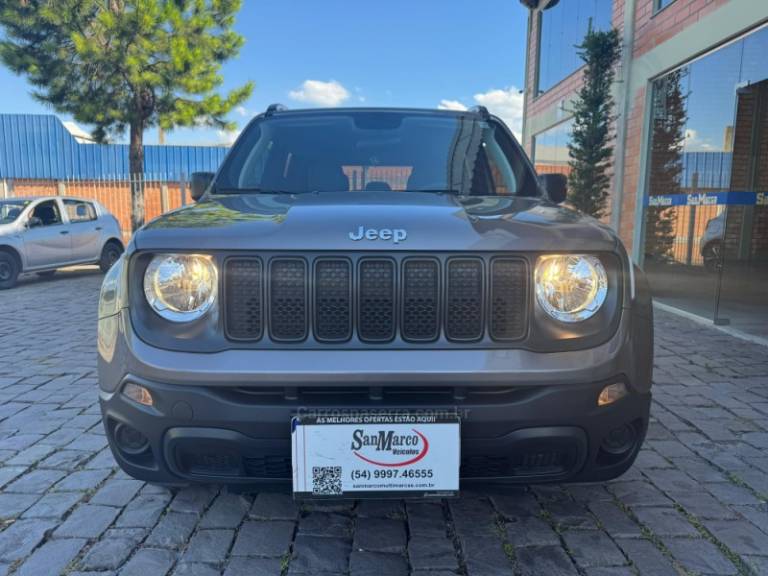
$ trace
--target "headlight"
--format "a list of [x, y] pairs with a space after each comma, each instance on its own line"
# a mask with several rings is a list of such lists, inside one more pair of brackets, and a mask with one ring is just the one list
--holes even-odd
[[217, 268], [211, 256], [195, 254], [159, 254], [153, 258], [146, 270], [144, 278], [144, 290], [146, 298], [151, 307], [162, 317], [173, 322], [186, 322], [195, 320], [203, 316], [212, 306], [217, 296], [218, 278]]
[[593, 316], [604, 303], [607, 293], [607, 275], [604, 267], [598, 258], [590, 255], [565, 254], [541, 256], [537, 262], [535, 272], [535, 291], [538, 304], [554, 319], [569, 323], [583, 321]]

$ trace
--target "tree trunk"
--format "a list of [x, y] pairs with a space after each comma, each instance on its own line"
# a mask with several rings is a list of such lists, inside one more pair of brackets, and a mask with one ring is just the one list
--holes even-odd
[[132, 233], [144, 225], [145, 215], [144, 192], [144, 161], [143, 138], [144, 126], [142, 121], [133, 121], [130, 126], [129, 165], [131, 188], [131, 217]]

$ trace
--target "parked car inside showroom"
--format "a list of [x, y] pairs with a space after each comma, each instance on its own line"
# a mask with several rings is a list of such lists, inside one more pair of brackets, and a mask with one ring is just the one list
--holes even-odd
[[653, 341], [651, 301], [646, 281], [611, 228], [564, 205], [566, 185], [563, 175], [538, 175], [507, 126], [486, 110], [338, 109], [288, 110], [275, 105], [248, 124], [216, 174], [195, 174], [192, 183], [196, 204], [157, 218], [138, 231], [102, 284], [98, 332], [100, 402], [108, 441], [118, 463], [130, 476], [158, 484], [218, 483], [240, 485], [286, 483], [298, 497], [444, 496], [474, 482], [522, 483], [596, 481], [621, 476], [634, 462], [647, 430], [651, 393]]
[[722, 264], [721, 260], [722, 256], [721, 251], [726, 213], [722, 211], [719, 215], [709, 220], [706, 225], [704, 233], [700, 239], [701, 253], [704, 265], [706, 270], [713, 273], [718, 272]]
[[20, 273], [34, 272], [42, 276], [52, 276], [57, 268], [82, 264], [97, 264], [105, 273], [124, 252], [119, 223], [102, 205], [95, 201], [68, 197], [22, 197], [16, 198], [0, 199], [0, 289], [14, 288]]

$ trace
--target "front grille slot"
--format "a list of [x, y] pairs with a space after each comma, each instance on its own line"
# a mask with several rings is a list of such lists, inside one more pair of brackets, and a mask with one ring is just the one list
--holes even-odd
[[225, 318], [227, 334], [230, 338], [240, 340], [258, 340], [262, 337], [263, 314], [262, 262], [258, 259], [250, 258], [235, 258], [227, 260], [225, 268], [226, 287], [225, 296], [227, 304]]
[[358, 331], [360, 340], [370, 342], [386, 342], [392, 340], [395, 335], [395, 269], [393, 261], [386, 259], [365, 259], [360, 262], [359, 271], [358, 315], [359, 319]]
[[521, 446], [508, 455], [501, 456], [479, 455], [464, 455], [461, 460], [460, 469], [461, 477], [476, 479], [502, 477], [522, 477], [561, 478], [572, 472], [578, 463], [579, 459], [577, 446], [570, 442], [561, 442], [543, 449]]
[[307, 333], [307, 279], [306, 264], [303, 259], [292, 258], [288, 259], [272, 259], [270, 270], [270, 331], [272, 339], [279, 342], [293, 342], [305, 340]]
[[266, 456], [247, 456], [243, 457], [242, 462], [245, 476], [253, 478], [264, 479], [289, 479], [292, 475], [292, 468], [290, 456], [268, 455]]
[[484, 300], [483, 261], [473, 258], [455, 258], [448, 261], [446, 302], [446, 335], [450, 340], [459, 341], [471, 341], [480, 339], [483, 335], [483, 312]]
[[399, 405], [429, 404], [433, 405], [461, 403], [465, 405], [484, 404], [491, 402], [511, 404], [524, 402], [540, 393], [535, 387], [493, 386], [426, 386], [415, 383], [399, 386], [313, 386], [305, 387], [255, 386], [219, 389], [211, 388], [210, 393], [227, 401], [260, 406], [284, 404], [284, 402], [315, 406], [334, 406], [353, 405], [359, 408], [365, 406], [380, 408], [383, 403], [390, 406]]
[[526, 339], [530, 317], [530, 267], [525, 257], [513, 255], [392, 254], [382, 255], [329, 253], [316, 255], [268, 254], [257, 256], [233, 255], [224, 259], [222, 294], [222, 319], [227, 338], [246, 347], [266, 347], [304, 342], [310, 347], [319, 344], [356, 347], [368, 347], [389, 343], [396, 346], [448, 347], [460, 344], [470, 347], [499, 347]]
[[351, 263], [347, 260], [322, 259], [317, 261], [315, 269], [315, 335], [318, 340], [324, 342], [342, 342], [348, 340], [352, 335], [352, 290]]
[[492, 261], [490, 304], [489, 332], [492, 338], [496, 340], [516, 340], [522, 338], [525, 334], [527, 326], [527, 271], [525, 262], [519, 259], [505, 258], [497, 258]]
[[439, 263], [433, 260], [410, 259], [404, 262], [403, 272], [402, 332], [404, 340], [415, 341], [433, 341], [439, 336]]

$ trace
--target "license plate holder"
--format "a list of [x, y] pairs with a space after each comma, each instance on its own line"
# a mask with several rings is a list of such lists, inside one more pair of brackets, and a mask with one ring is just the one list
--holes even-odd
[[457, 414], [431, 414], [424, 412], [376, 412], [347, 414], [339, 413], [294, 416], [291, 423], [293, 493], [295, 498], [349, 498], [450, 497], [459, 495], [460, 422]]

